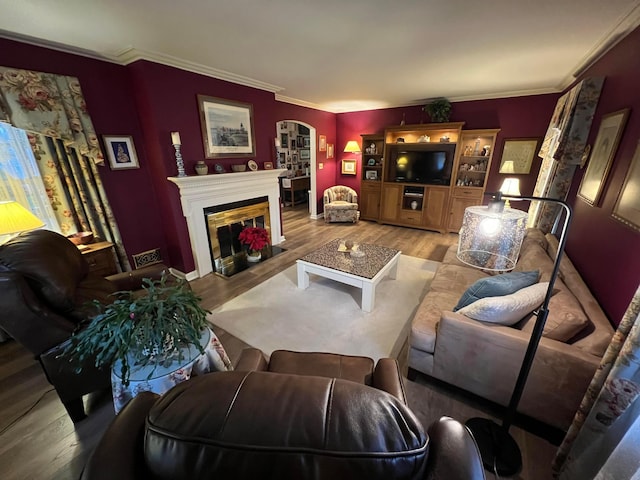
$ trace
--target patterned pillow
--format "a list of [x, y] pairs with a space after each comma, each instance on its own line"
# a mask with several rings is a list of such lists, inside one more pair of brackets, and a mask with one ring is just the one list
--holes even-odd
[[512, 272], [480, 279], [473, 283], [463, 294], [458, 303], [453, 310], [455, 312], [466, 306], [471, 304], [482, 298], [489, 297], [494, 297], [512, 294], [520, 290], [525, 287], [531, 286], [537, 282], [539, 277], [539, 270], [524, 272]]
[[543, 282], [526, 287], [512, 294], [496, 297], [488, 297], [480, 299], [473, 303], [460, 309], [459, 313], [476, 320], [510, 326], [515, 324], [529, 314], [543, 303], [549, 283]]

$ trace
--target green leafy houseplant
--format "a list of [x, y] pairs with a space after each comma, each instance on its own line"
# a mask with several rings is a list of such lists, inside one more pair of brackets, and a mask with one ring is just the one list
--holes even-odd
[[92, 319], [88, 326], [72, 336], [69, 344], [62, 355], [80, 363], [94, 357], [96, 368], [113, 367], [119, 359], [119, 375], [125, 385], [129, 385], [129, 376], [132, 366], [142, 366], [152, 364], [167, 366], [175, 360], [182, 360], [180, 348], [192, 344], [204, 353], [199, 341], [203, 330], [209, 325], [205, 317], [209, 312], [200, 306], [200, 299], [191, 289], [185, 280], [175, 278], [168, 274], [163, 274], [161, 280], [143, 279], [143, 288], [146, 294], [140, 295], [129, 291], [117, 292], [112, 303], [106, 306], [97, 301], [91, 302], [99, 313]]
[[423, 107], [423, 111], [427, 112], [432, 122], [437, 123], [443, 123], [449, 121], [451, 109], [451, 105], [449, 101], [445, 98], [438, 98]]

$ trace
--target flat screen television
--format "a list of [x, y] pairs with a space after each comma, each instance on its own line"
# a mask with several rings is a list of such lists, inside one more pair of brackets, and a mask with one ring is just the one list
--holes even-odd
[[430, 144], [428, 145], [394, 145], [390, 147], [390, 154], [391, 178], [395, 181], [399, 182], [435, 185], [450, 185], [455, 149], [455, 144]]

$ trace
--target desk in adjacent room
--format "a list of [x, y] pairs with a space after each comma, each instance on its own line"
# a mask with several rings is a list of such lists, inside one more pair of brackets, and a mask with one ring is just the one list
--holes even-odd
[[289, 193], [290, 197], [291, 207], [295, 206], [295, 191], [305, 191], [304, 198], [308, 200], [307, 192], [310, 190], [310, 176], [301, 176], [292, 178], [280, 177], [280, 181], [281, 199], [283, 203], [286, 199], [286, 193]]

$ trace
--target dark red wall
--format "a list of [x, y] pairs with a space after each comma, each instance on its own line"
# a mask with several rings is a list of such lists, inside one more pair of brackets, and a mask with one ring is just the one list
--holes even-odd
[[[630, 114], [611, 168], [603, 187], [603, 196], [598, 205], [590, 205], [575, 196], [585, 170], [578, 170], [572, 185], [571, 195], [574, 211], [571, 234], [568, 238], [567, 251], [611, 320], [616, 324], [620, 321], [640, 282], [640, 232], [625, 225], [611, 216], [613, 209], [640, 138], [640, 96], [638, 87], [640, 78], [640, 63], [638, 55], [640, 51], [640, 29], [639, 27], [585, 72], [584, 76], [604, 76], [605, 80], [588, 142], [593, 145], [603, 115], [630, 107]], [[640, 207], [640, 198], [636, 198], [636, 207]]]

